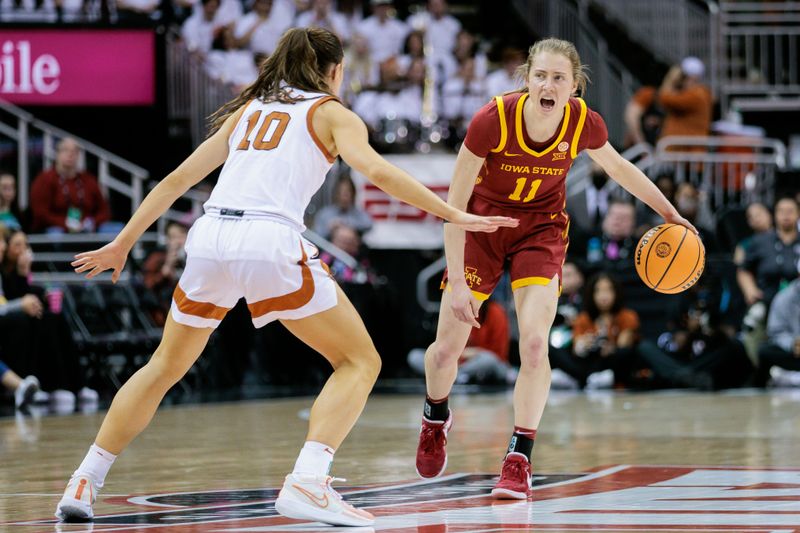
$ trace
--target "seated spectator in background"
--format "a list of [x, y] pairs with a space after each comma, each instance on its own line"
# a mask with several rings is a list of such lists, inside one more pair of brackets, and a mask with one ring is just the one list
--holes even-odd
[[374, 61], [370, 54], [369, 45], [364, 37], [358, 33], [354, 34], [349, 47], [345, 50], [344, 69], [344, 80], [342, 86], [342, 99], [352, 106], [361, 91], [375, 88], [378, 84], [380, 79], [378, 62]]
[[467, 58], [461, 62], [457, 75], [446, 81], [442, 89], [442, 116], [450, 122], [451, 127], [455, 130], [457, 138], [464, 139], [469, 122], [477, 110], [486, 103], [484, 80], [475, 73], [475, 59]]
[[462, 29], [458, 34], [456, 38], [456, 44], [453, 52], [442, 57], [440, 62], [444, 75], [443, 79], [446, 80], [455, 75], [464, 61], [470, 59], [474, 60], [474, 76], [484, 81], [488, 73], [488, 60], [485, 53], [480, 51], [479, 44], [474, 34]]
[[[480, 308], [477, 320], [481, 327], [472, 329], [466, 346], [459, 360], [456, 383], [493, 384], [514, 384], [519, 372], [509, 364], [509, 319], [503, 306], [490, 298]], [[425, 349], [415, 348], [410, 351], [407, 358], [408, 366], [419, 375], [425, 376]]]
[[414, 59], [426, 60], [425, 48], [424, 33], [420, 31], [411, 31], [406, 38], [403, 47], [402, 54], [397, 57], [397, 62], [399, 70], [403, 74], [407, 73]]
[[341, 224], [347, 225], [362, 234], [372, 228], [372, 220], [366, 212], [355, 205], [356, 193], [355, 186], [351, 178], [347, 175], [342, 175], [338, 180], [335, 186], [332, 204], [324, 207], [316, 214], [314, 225], [314, 231], [325, 238], [330, 238], [334, 227]]
[[5, 237], [5, 252], [0, 261], [0, 271], [6, 296], [10, 298], [18, 298], [27, 294], [30, 288], [29, 281], [31, 275], [33, 256], [32, 250], [28, 245], [26, 234], [20, 230], [11, 230]]
[[350, 28], [347, 19], [341, 14], [336, 11], [332, 5], [331, 0], [313, 0], [311, 3], [311, 9], [299, 15], [294, 26], [301, 27], [318, 27], [326, 29], [337, 35], [341, 41], [346, 42], [350, 39]]
[[273, 0], [255, 0], [250, 11], [236, 22], [234, 33], [237, 48], [247, 48], [254, 53], [268, 55], [274, 51], [281, 36], [292, 24], [291, 18], [281, 16], [279, 10], [275, 8]]
[[602, 268], [632, 267], [632, 259], [636, 241], [634, 234], [635, 226], [635, 208], [632, 202], [619, 199], [611, 199], [601, 227], [601, 234], [588, 239], [585, 258], [588, 268], [593, 271]]
[[117, 12], [120, 23], [145, 23], [149, 21], [157, 20], [161, 18], [161, 14], [158, 10], [159, 6], [161, 0], [116, 0]]
[[11, 174], [5, 173], [0, 175], [0, 223], [9, 229], [22, 229], [21, 222], [21, 215], [17, 203], [17, 193], [16, 178]]
[[166, 225], [166, 248], [153, 250], [145, 259], [142, 267], [143, 285], [147, 292], [143, 302], [154, 323], [160, 327], [164, 325], [171, 305], [172, 296], [178, 281], [185, 267], [186, 257], [185, 245], [188, 232], [188, 228], [180, 223], [172, 221]]
[[[746, 237], [736, 244], [733, 260], [737, 267], [743, 266], [746, 254], [752, 243], [754, 236], [765, 233], [773, 229], [772, 215], [768, 207], [764, 204], [760, 202], [755, 202], [748, 205], [745, 213], [748, 226], [752, 230], [753, 234]], [[754, 299], [747, 304], [752, 305], [755, 301]], [[737, 273], [737, 279], [743, 274]], [[739, 281], [739, 285], [742, 286], [742, 281]]]
[[[637, 202], [637, 220], [639, 220], [639, 226], [636, 231], [636, 235], [642, 235], [653, 227], [664, 223], [664, 219], [645, 204], [642, 202]], [[656, 186], [669, 201], [673, 206], [675, 203], [675, 196], [676, 186], [672, 172], [663, 172], [658, 175], [654, 181]]]
[[660, 138], [674, 135], [705, 136], [709, 134], [712, 115], [713, 99], [710, 89], [701, 82], [705, 71], [705, 65], [697, 57], [687, 57], [678, 65], [672, 66], [666, 75], [658, 91], [658, 101], [665, 112], [665, 116]]
[[187, 48], [191, 52], [196, 52], [202, 55], [206, 54], [211, 50], [212, 44], [217, 34], [220, 30], [222, 26], [216, 20], [216, 16], [220, 6], [220, 0], [201, 0], [199, 4], [202, 7], [194, 10], [193, 14], [184, 22], [181, 28], [181, 34]]
[[38, 379], [34, 376], [30, 375], [23, 379], [6, 365], [3, 361], [0, 361], [0, 382], [4, 388], [14, 394], [15, 403], [15, 407], [19, 409], [31, 403], [36, 393], [40, 388]]
[[430, 44], [431, 54], [436, 58], [444, 57], [452, 53], [455, 47], [457, 35], [461, 29], [461, 23], [455, 18], [448, 14], [448, 5], [446, 0], [428, 0], [426, 10], [417, 13], [408, 18], [407, 22], [412, 29], [424, 32], [426, 42]]
[[626, 106], [624, 117], [626, 127], [624, 141], [626, 147], [641, 143], [646, 143], [654, 147], [660, 136], [665, 114], [663, 107], [659, 104], [657, 89], [652, 86], [644, 86], [638, 89]]
[[800, 237], [797, 226], [800, 215], [800, 209], [794, 199], [788, 197], [779, 200], [775, 205], [774, 214], [775, 229], [754, 236], [745, 254], [744, 261], [738, 266], [737, 279], [746, 303], [749, 307], [743, 321], [743, 341], [752, 360], [756, 362], [758, 348], [765, 338], [765, 326], [767, 322], [767, 312], [772, 301], [779, 290], [798, 276], [796, 266], [800, 256]]
[[501, 57], [501, 68], [487, 75], [486, 80], [486, 96], [487, 100], [518, 88], [522, 85], [522, 81], [517, 78], [517, 70], [525, 61], [525, 55], [519, 48], [507, 47], [503, 49]]
[[694, 185], [688, 182], [683, 182], [678, 185], [676, 189], [674, 198], [675, 202], [675, 206], [681, 216], [685, 218], [697, 228], [701, 239], [704, 245], [706, 253], [716, 253], [719, 249], [714, 231], [709, 228], [713, 227], [713, 219], [702, 195]]
[[[84, 386], [86, 382], [80, 365], [79, 356], [67, 323], [60, 310], [46, 309], [43, 303], [43, 290], [29, 285], [29, 258], [18, 250], [28, 250], [22, 231], [10, 235], [11, 247], [5, 238], [0, 238], [0, 264], [4, 265], [0, 285], [0, 344], [5, 362], [25, 375], [30, 374], [38, 376], [45, 390], [55, 390], [50, 399], [63, 405], [74, 407], [76, 394], [81, 402], [96, 404], [98, 397], [97, 392]], [[4, 283], [10, 279], [11, 285], [5, 290]], [[16, 261], [8, 259], [9, 252], [12, 259], [16, 256]]]
[[735, 338], [735, 329], [724, 323], [722, 287], [718, 279], [711, 276], [703, 276], [699, 282], [686, 291], [673, 298], [674, 307], [668, 325], [668, 331], [659, 336], [658, 345], [671, 359], [660, 357], [647, 359], [655, 371], [669, 386], [692, 386], [703, 389], [720, 389], [744, 386], [751, 380], [754, 368], [746, 354], [743, 344]]
[[591, 166], [591, 179], [584, 189], [570, 198], [567, 207], [573, 229], [578, 229], [586, 235], [596, 234], [601, 228], [602, 223], [608, 211], [614, 185], [605, 172], [600, 166], [592, 161]]
[[374, 61], [381, 63], [389, 58], [400, 54], [406, 37], [410, 30], [407, 24], [391, 16], [393, 5], [392, 0], [370, 0], [373, 12], [371, 16], [363, 20], [357, 27], [356, 31], [365, 38], [370, 48], [370, 53]]
[[[774, 298], [770, 307], [767, 329], [767, 334], [769, 341], [761, 346], [758, 352], [758, 373], [755, 385], [764, 386], [771, 375], [774, 385], [783, 385], [800, 386], [800, 279], [796, 279], [778, 293]], [[800, 271], [800, 261], [795, 265]]]
[[82, 149], [74, 139], [67, 137], [58, 143], [54, 167], [39, 174], [34, 180], [31, 188], [30, 201], [32, 212], [32, 228], [33, 232], [64, 233], [119, 231], [119, 223], [110, 223], [110, 213], [108, 204], [99, 187], [95, 176], [78, 168]]
[[[582, 293], [585, 280], [583, 274], [574, 262], [568, 261], [563, 264], [561, 277], [562, 289], [558, 301], [554, 322], [550, 332], [548, 353], [552, 371], [551, 376], [551, 384], [552, 388], [569, 389], [580, 388], [584, 386], [586, 376], [583, 369], [573, 361], [574, 357], [571, 352], [572, 348], [572, 325], [582, 308]], [[583, 377], [584, 383], [579, 382], [578, 377]]]
[[353, 228], [343, 222], [334, 226], [330, 238], [332, 243], [340, 249], [355, 259], [357, 263], [356, 267], [351, 266], [327, 252], [323, 252], [320, 256], [320, 260], [328, 266], [331, 273], [338, 282], [352, 284], [374, 284], [377, 278], [364, 251], [364, 247], [359, 233]]
[[254, 82], [258, 76], [258, 71], [253, 53], [249, 50], [239, 48], [231, 28], [223, 27], [215, 39], [206, 60], [206, 70], [210, 77], [232, 85], [236, 88], [237, 92]]

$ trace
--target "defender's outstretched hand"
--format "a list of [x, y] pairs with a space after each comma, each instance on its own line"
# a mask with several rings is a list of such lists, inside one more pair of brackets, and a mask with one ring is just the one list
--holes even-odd
[[459, 212], [451, 218], [449, 222], [454, 224], [467, 231], [491, 233], [502, 227], [517, 227], [519, 224], [519, 220], [515, 218], [499, 216], [479, 216], [463, 212]]
[[75, 256], [76, 260], [70, 264], [74, 267], [76, 273], [88, 272], [85, 277], [90, 279], [109, 269], [113, 270], [112, 277], [112, 282], [116, 283], [125, 265], [128, 252], [124, 247], [115, 241], [113, 241], [99, 249], [87, 252], [80, 253]]

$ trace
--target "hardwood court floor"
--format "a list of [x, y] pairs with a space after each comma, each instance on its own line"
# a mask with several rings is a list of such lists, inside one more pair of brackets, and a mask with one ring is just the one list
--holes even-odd
[[[746, 391], [712, 394], [674, 392], [639, 394], [552, 394], [535, 448], [536, 490], [532, 501], [494, 504], [485, 496], [498, 472], [513, 420], [510, 393], [453, 396], [455, 423], [449, 437], [448, 476], [433, 483], [419, 483], [413, 464], [422, 399], [413, 395], [373, 395], [358, 425], [337, 454], [333, 473], [349, 480], [339, 485], [348, 499], [370, 508], [378, 517], [374, 531], [439, 533], [473, 531], [800, 531], [800, 391], [778, 390], [765, 393]], [[147, 431], [116, 461], [94, 511], [101, 517], [91, 526], [57, 526], [49, 521], [66, 480], [85, 454], [104, 414], [0, 419], [0, 454], [1, 460], [0, 531], [178, 531], [323, 531], [332, 529], [276, 518], [271, 504], [304, 439], [310, 398], [169, 407], [160, 411]]]

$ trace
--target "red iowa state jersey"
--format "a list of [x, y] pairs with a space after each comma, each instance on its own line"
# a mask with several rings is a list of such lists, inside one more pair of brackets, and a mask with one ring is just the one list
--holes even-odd
[[513, 93], [496, 97], [477, 112], [470, 123], [465, 141], [466, 147], [477, 156], [485, 158], [484, 166], [477, 179], [473, 194], [495, 205], [528, 209], [535, 212], [556, 212], [564, 209], [566, 192], [565, 182], [567, 173], [578, 153], [586, 148], [593, 149], [599, 148], [606, 143], [608, 135], [606, 126], [601, 116], [588, 108], [581, 98], [571, 98], [565, 107], [563, 119], [552, 138], [542, 143], [533, 142], [527, 134], [522, 111], [529, 93]]

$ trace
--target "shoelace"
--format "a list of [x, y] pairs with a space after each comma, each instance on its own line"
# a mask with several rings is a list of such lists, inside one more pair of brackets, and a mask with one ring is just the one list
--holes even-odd
[[423, 452], [427, 454], [434, 452], [438, 448], [444, 446], [447, 442], [445, 433], [443, 429], [443, 425], [439, 426], [433, 426], [427, 425], [422, 428], [421, 443]]
[[328, 476], [325, 483], [325, 487], [340, 501], [343, 501], [342, 497], [332, 486], [332, 482], [344, 482], [348, 481], [344, 478], [340, 478]]
[[520, 460], [509, 460], [504, 462], [504, 465], [502, 470], [501, 479], [527, 479], [527, 474], [524, 462]]

